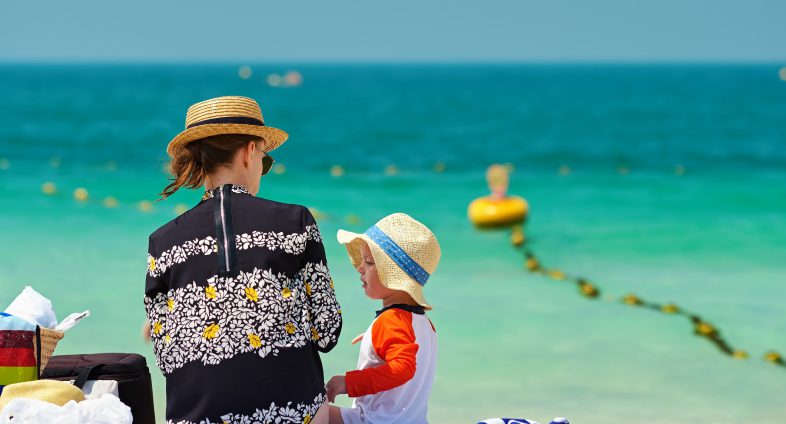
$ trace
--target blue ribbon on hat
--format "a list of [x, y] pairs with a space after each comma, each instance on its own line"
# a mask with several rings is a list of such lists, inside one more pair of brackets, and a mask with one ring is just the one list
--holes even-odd
[[370, 238], [408, 275], [422, 286], [426, 284], [430, 274], [426, 271], [385, 233], [375, 225], [369, 228], [364, 234]]

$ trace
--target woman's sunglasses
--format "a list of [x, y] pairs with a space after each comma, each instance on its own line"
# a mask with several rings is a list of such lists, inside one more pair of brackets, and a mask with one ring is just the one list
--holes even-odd
[[271, 169], [275, 161], [273, 157], [268, 155], [266, 153], [262, 160], [263, 167], [262, 171], [262, 175], [266, 175]]

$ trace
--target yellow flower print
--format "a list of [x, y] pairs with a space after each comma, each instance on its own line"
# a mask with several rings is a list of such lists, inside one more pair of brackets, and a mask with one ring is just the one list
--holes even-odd
[[167, 334], [165, 337], [165, 340], [164, 340], [166, 344], [169, 344], [171, 342], [171, 338], [170, 335]]
[[309, 424], [311, 421], [311, 415], [307, 413], [304, 417], [303, 422], [303, 424]]
[[214, 299], [218, 296], [217, 295], [216, 287], [211, 285], [206, 287], [205, 288], [205, 296], [209, 299]]
[[256, 290], [252, 287], [249, 287], [245, 288], [245, 294], [247, 299], [252, 301], [254, 302], [258, 302], [258, 294]]
[[249, 333], [248, 338], [250, 345], [254, 348], [259, 348], [262, 344], [262, 342], [259, 336], [255, 334], [250, 334]]
[[338, 315], [342, 314], [342, 310], [340, 309], [338, 309], [337, 312], [337, 314], [340, 314]]
[[289, 288], [288, 287], [284, 287], [282, 290], [282, 295], [284, 298], [288, 298], [291, 296], [291, 292]]
[[331, 289], [334, 289], [334, 282], [332, 278], [331, 279], [330, 285]]
[[148, 265], [149, 269], [151, 272], [155, 270], [156, 266], [156, 262], [154, 258], [153, 257], [149, 257], [148, 261]]
[[306, 295], [311, 296], [312, 292], [312, 288], [310, 284], [311, 283], [306, 283], [305, 286]]
[[210, 324], [212, 325], [207, 326], [204, 331], [203, 333], [203, 337], [208, 340], [217, 337], [220, 327], [216, 324]]
[[285, 329], [287, 333], [292, 334], [294, 334], [296, 330], [296, 328], [294, 324], [290, 322], [285, 325]]
[[160, 322], [156, 321], [153, 325], [153, 334], [156, 335], [160, 334], [160, 333], [162, 330], [162, 326]]
[[174, 299], [170, 298], [168, 298], [166, 304], [167, 302], [167, 308], [170, 312], [174, 310]]
[[312, 340], [315, 341], [319, 340], [320, 336], [316, 329], [312, 327], [311, 330], [312, 336]]

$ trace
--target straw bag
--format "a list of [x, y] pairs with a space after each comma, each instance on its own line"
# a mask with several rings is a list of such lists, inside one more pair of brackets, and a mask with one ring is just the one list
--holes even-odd
[[[34, 341], [34, 347], [39, 354], [39, 368], [42, 372], [44, 370], [58, 343], [64, 336], [64, 333], [59, 331], [42, 327], [38, 327], [39, 331], [39, 336]], [[40, 339], [40, 351], [38, 343]]]

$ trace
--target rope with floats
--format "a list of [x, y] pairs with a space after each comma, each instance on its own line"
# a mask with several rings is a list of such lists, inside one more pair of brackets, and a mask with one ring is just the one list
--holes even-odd
[[[601, 289], [585, 277], [571, 275], [560, 269], [545, 266], [533, 251], [524, 231], [524, 227], [529, 209], [525, 201], [526, 207], [517, 222], [511, 223], [510, 214], [504, 211], [504, 205], [512, 205], [511, 200], [524, 199], [506, 195], [509, 183], [508, 169], [501, 165], [492, 165], [487, 172], [487, 179], [492, 195], [472, 201], [467, 215], [477, 228], [510, 228], [510, 244], [524, 256], [524, 268], [531, 273], [556, 281], [562, 281], [574, 284], [581, 296], [591, 300], [600, 299]], [[704, 318], [673, 303], [659, 303], [646, 300], [632, 293], [630, 293], [618, 298], [612, 296], [611, 301], [617, 301], [630, 306], [654, 311], [664, 314], [684, 317], [691, 323], [695, 335], [705, 339], [717, 347], [719, 351], [736, 359], [748, 359], [749, 355], [746, 351], [734, 348], [721, 334], [720, 330]], [[786, 368], [786, 361], [782, 355], [773, 349], [763, 355], [763, 359], [772, 364]], [[478, 205], [482, 205], [482, 210], [478, 211]], [[501, 208], [504, 213], [496, 213]]]

